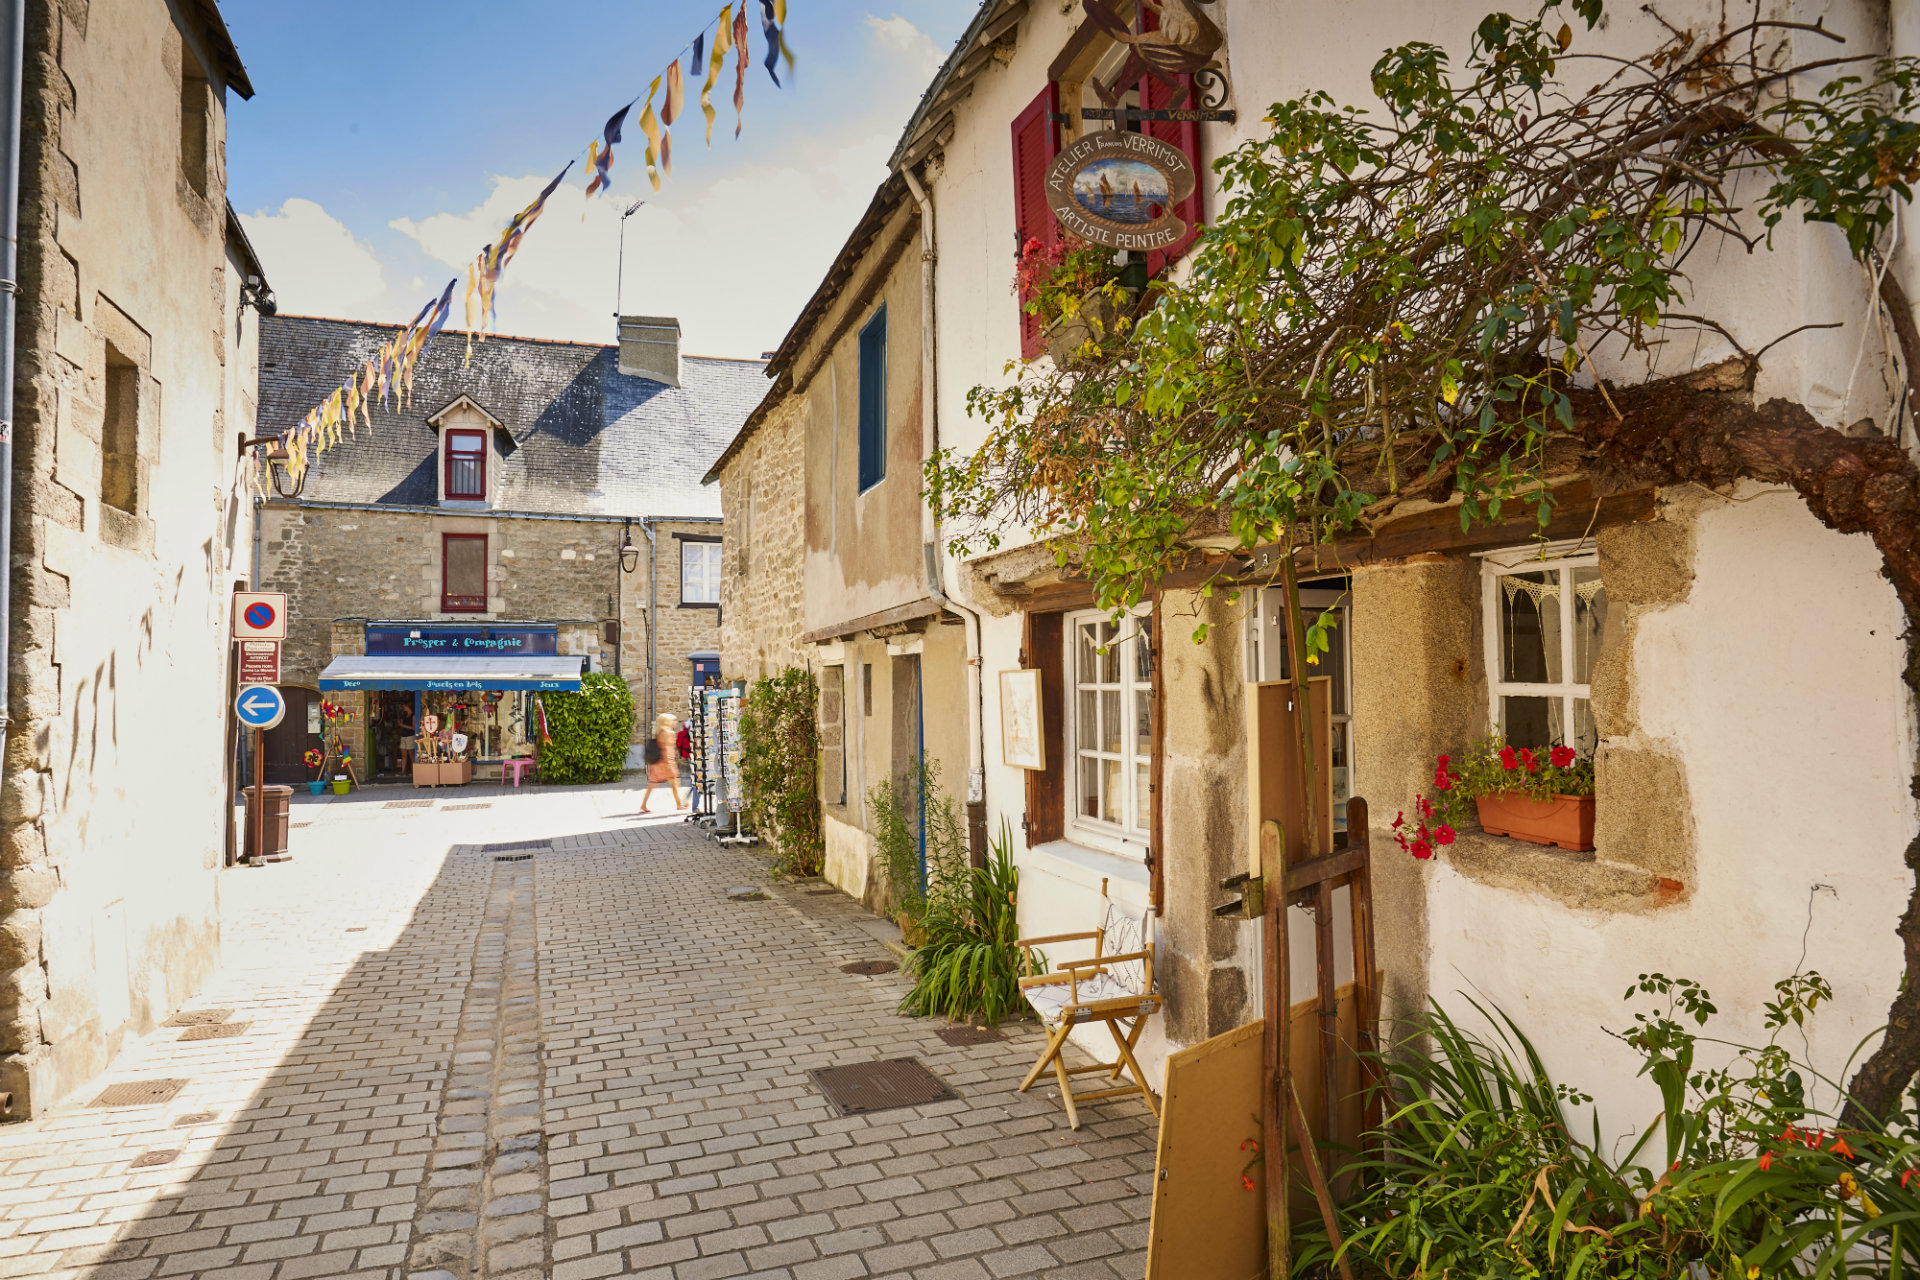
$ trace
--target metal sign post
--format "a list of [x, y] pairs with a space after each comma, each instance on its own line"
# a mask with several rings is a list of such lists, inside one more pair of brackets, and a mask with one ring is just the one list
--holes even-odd
[[254, 802], [255, 837], [254, 856], [257, 864], [267, 861], [264, 774], [265, 731], [280, 724], [286, 713], [286, 700], [272, 685], [250, 685], [243, 688], [233, 704], [240, 723], [254, 730], [255, 763]]

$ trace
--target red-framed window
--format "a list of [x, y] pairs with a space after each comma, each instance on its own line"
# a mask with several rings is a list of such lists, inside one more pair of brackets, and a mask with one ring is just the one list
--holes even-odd
[[444, 496], [450, 500], [483, 500], [487, 497], [486, 475], [488, 447], [485, 430], [451, 429], [447, 432], [445, 469]]
[[[1208, 172], [1202, 164], [1199, 123], [1191, 121], [1149, 121], [1141, 123], [1143, 130], [1156, 139], [1179, 148], [1190, 162], [1196, 177], [1193, 193], [1175, 207], [1175, 213], [1189, 227], [1182, 239], [1165, 249], [1148, 254], [1148, 275], [1157, 276], [1170, 264], [1178, 261], [1192, 246], [1198, 235], [1203, 215], [1203, 196]], [[1173, 106], [1177, 91], [1153, 76], [1142, 77], [1139, 90], [1140, 105], [1149, 109], [1165, 109]], [[1175, 83], [1187, 91], [1180, 105], [1188, 110], [1197, 107], [1199, 92], [1190, 75], [1173, 76]]]
[[487, 608], [487, 536], [483, 534], [442, 534], [442, 612], [484, 613]]
[[[1034, 100], [1012, 122], [1015, 207], [1015, 260], [1029, 239], [1038, 239], [1043, 246], [1053, 246], [1059, 239], [1059, 227], [1048, 206], [1044, 188], [1046, 170], [1061, 148], [1061, 127], [1055, 116], [1060, 109], [1058, 84], [1050, 81]], [[1023, 358], [1033, 358], [1043, 349], [1042, 334], [1043, 327], [1038, 317], [1025, 310], [1026, 296], [1019, 299], [1021, 310], [1021, 351]]]

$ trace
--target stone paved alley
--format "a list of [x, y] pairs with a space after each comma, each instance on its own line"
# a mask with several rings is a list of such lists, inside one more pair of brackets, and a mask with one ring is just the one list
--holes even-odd
[[[393, 788], [295, 805], [292, 862], [224, 876], [225, 964], [187, 1011], [209, 1025], [162, 1028], [127, 1050], [107, 1077], [41, 1120], [0, 1129], [0, 1276], [158, 1277], [487, 1276], [714, 1278], [912, 1276], [938, 1280], [1047, 1274], [1066, 1280], [1142, 1275], [1155, 1135], [1143, 1106], [1104, 1104], [1073, 1134], [1050, 1093], [1013, 1091], [1038, 1049], [1032, 1023], [1010, 1028], [1006, 1042], [952, 1048], [931, 1023], [895, 1015], [903, 981], [841, 972], [852, 961], [888, 958], [856, 903], [813, 884], [769, 885], [764, 856], [715, 846], [676, 818], [639, 818], [636, 791], [615, 788], [431, 794]], [[840, 1119], [805, 1074], [809, 1068], [916, 1055], [960, 1094], [957, 1101]], [[116, 1083], [179, 1081], [165, 1102], [109, 1107], [87, 1105]], [[727, 888], [766, 884], [768, 901], [730, 903]], [[499, 851], [481, 845], [550, 840], [551, 846]]]

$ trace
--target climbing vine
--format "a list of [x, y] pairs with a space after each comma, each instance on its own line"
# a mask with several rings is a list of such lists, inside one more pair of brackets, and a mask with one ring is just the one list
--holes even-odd
[[749, 817], [755, 828], [777, 849], [780, 869], [800, 875], [818, 875], [824, 861], [824, 840], [818, 791], [819, 741], [817, 725], [818, 685], [811, 670], [792, 666], [773, 676], [755, 681], [741, 710], [742, 782]]
[[[1822, 24], [1772, 19], [1760, 4], [1710, 27], [1681, 30], [1646, 8], [1664, 34], [1639, 57], [1582, 46], [1601, 19], [1602, 0], [1548, 0], [1532, 19], [1487, 15], [1457, 69], [1440, 46], [1417, 42], [1389, 50], [1374, 67], [1369, 111], [1314, 92], [1272, 106], [1266, 132], [1215, 162], [1225, 206], [1201, 239], [1185, 283], [1155, 285], [1131, 314], [1067, 361], [1010, 365], [1007, 385], [973, 389], [968, 407], [989, 426], [982, 448], [937, 455], [926, 467], [930, 499], [954, 529], [957, 553], [992, 547], [1009, 524], [1051, 537], [1059, 560], [1084, 572], [1103, 607], [1124, 608], [1217, 548], [1297, 550], [1368, 532], [1410, 499], [1456, 504], [1463, 528], [1528, 512], [1542, 529], [1555, 515], [1551, 478], [1584, 468], [1604, 485], [1729, 484], [1743, 477], [1791, 486], [1830, 528], [1871, 535], [1911, 620], [1920, 617], [1920, 475], [1899, 439], [1911, 395], [1920, 389], [1920, 340], [1909, 301], [1884, 262], [1920, 171], [1920, 62], [1867, 55]], [[1830, 225], [1865, 272], [1899, 349], [1902, 384], [1887, 389], [1892, 411], [1866, 433], [1825, 429], [1804, 406], [1751, 395], [1763, 357], [1795, 329], [1757, 345], [1716, 320], [1692, 271], [1740, 272], [1788, 219]], [[1884, 1043], [1853, 1083], [1860, 1104], [1882, 1111], [1920, 1067], [1920, 897], [1900, 926], [1909, 970]], [[1906, 856], [1920, 870], [1920, 839]]]

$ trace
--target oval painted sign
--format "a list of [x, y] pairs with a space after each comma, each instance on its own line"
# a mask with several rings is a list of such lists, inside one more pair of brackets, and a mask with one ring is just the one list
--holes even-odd
[[1146, 134], [1115, 130], [1090, 134], [1072, 143], [1057, 156], [1046, 172], [1045, 191], [1050, 209], [1065, 231], [1093, 243], [1136, 251], [1163, 249], [1183, 239], [1189, 226], [1175, 214], [1175, 207], [1193, 194], [1196, 178], [1190, 161], [1178, 147]]

